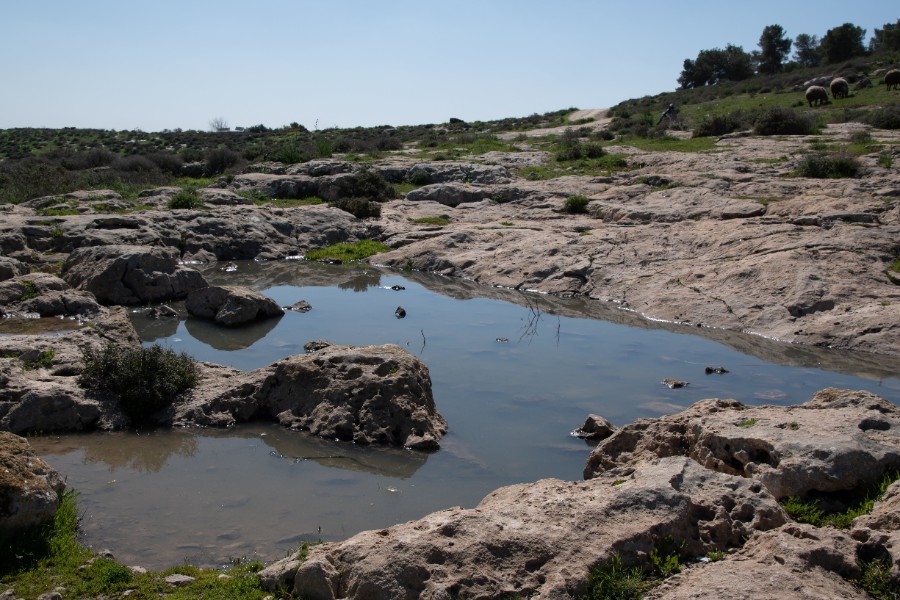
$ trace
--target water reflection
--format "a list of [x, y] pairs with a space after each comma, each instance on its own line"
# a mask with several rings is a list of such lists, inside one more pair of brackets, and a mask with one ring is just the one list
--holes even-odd
[[[703, 398], [734, 398], [748, 404], [804, 402], [823, 387], [866, 389], [897, 403], [900, 399], [900, 359], [777, 344], [758, 337], [702, 328], [652, 323], [614, 306], [580, 298], [564, 299], [495, 288], [419, 273], [399, 273], [366, 266], [336, 266], [285, 261], [278, 263], [238, 263], [237, 272], [205, 271], [210, 284], [244, 285], [259, 290], [285, 306], [303, 298], [314, 307], [308, 314], [289, 312], [279, 319], [243, 328], [227, 328], [194, 319], [151, 322], [138, 313], [133, 320], [145, 344], [156, 341], [199, 358], [249, 371], [303, 350], [303, 343], [316, 339], [355, 345], [395, 343], [420, 357], [430, 368], [436, 405], [451, 427], [438, 452], [430, 455], [328, 442], [270, 424], [245, 424], [232, 429], [156, 432], [150, 437], [83, 436], [69, 448], [63, 440], [37, 447], [39, 452], [68, 477], [88, 512], [84, 526], [87, 541], [146, 564], [149, 554], [162, 569], [184, 559], [213, 565], [229, 557], [255, 553], [266, 559], [278, 558], [302, 540], [341, 539], [362, 530], [383, 527], [452, 506], [473, 506], [497, 486], [549, 477], [579, 480], [590, 446], [568, 434], [592, 412], [620, 425], [638, 418], [676, 412]], [[670, 389], [661, 383], [667, 377], [691, 382], [686, 388]], [[730, 373], [706, 375], [706, 366], [725, 366]], [[408, 312], [403, 320], [393, 316], [399, 304]]]
[[121, 432], [82, 434], [36, 438], [35, 443], [45, 452], [54, 454], [82, 451], [84, 465], [103, 465], [110, 471], [122, 469], [143, 473], [155, 473], [160, 471], [172, 456], [191, 457], [196, 454], [199, 442], [193, 433], [181, 430], [167, 430], [145, 433]]
[[271, 318], [253, 322], [234, 327], [226, 327], [212, 320], [187, 318], [184, 323], [188, 333], [196, 339], [217, 350], [230, 351], [240, 350], [248, 348], [258, 341], [266, 337], [278, 324], [279, 318]]

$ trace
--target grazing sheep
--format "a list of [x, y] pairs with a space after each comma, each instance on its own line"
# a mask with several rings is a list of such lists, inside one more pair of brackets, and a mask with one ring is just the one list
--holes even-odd
[[849, 93], [849, 85], [846, 79], [842, 78], [836, 78], [831, 81], [830, 86], [829, 85], [833, 98], [835, 99], [848, 97]]
[[900, 84], [900, 69], [892, 69], [884, 75], [883, 83], [885, 84], [888, 91], [897, 88]]
[[805, 95], [810, 107], [828, 103], [828, 94], [825, 88], [820, 86], [810, 86], [806, 91]]

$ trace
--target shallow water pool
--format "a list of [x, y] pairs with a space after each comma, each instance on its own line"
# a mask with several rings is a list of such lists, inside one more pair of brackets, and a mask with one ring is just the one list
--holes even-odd
[[[364, 529], [380, 528], [454, 506], [473, 506], [497, 486], [549, 477], [578, 480], [591, 446], [569, 434], [591, 413], [601, 414], [620, 426], [637, 418], [676, 412], [703, 398], [734, 398], [749, 404], [804, 402], [823, 387], [865, 389], [900, 403], [900, 363], [894, 359], [788, 346], [751, 336], [647, 321], [616, 307], [578, 299], [563, 299], [480, 286], [460, 280], [360, 266], [333, 266], [287, 261], [267, 264], [237, 263], [237, 271], [209, 270], [205, 274], [210, 283], [244, 285], [263, 291], [284, 306], [305, 299], [313, 310], [232, 330], [194, 319], [153, 320], [141, 309], [132, 315], [145, 344], [160, 343], [204, 360], [250, 370], [303, 350], [303, 343], [316, 339], [355, 345], [396, 343], [423, 360], [430, 368], [436, 405], [450, 425], [437, 453], [367, 448], [321, 440], [271, 424], [253, 423], [225, 431], [211, 429], [53, 436], [32, 439], [34, 447], [80, 492], [84, 541], [98, 548], [110, 548], [120, 561], [161, 569], [186, 560], [199, 565], [219, 565], [239, 557], [280, 558], [303, 541], [342, 539]], [[660, 382], [667, 377], [689, 381], [687, 388], [669, 389]], [[725, 366], [727, 375], [704, 374], [706, 366]], [[395, 318], [397, 306], [405, 308], [406, 318]]]

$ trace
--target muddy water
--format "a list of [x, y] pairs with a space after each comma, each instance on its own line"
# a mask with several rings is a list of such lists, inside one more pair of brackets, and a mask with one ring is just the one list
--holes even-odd
[[[160, 569], [185, 560], [204, 565], [222, 564], [235, 557], [279, 558], [303, 541], [342, 539], [364, 529], [383, 527], [455, 505], [472, 506], [497, 486], [549, 477], [578, 480], [590, 446], [568, 434], [591, 412], [601, 414], [620, 425], [637, 418], [675, 412], [704, 397], [735, 398], [749, 404], [789, 404], [808, 400], [814, 392], [828, 386], [868, 390], [900, 403], [900, 362], [891, 359], [788, 346], [753, 337], [644, 321], [634, 314], [594, 302], [555, 299], [418, 274], [400, 274], [368, 267], [328, 267], [291, 261], [264, 265], [240, 263], [236, 272], [208, 271], [210, 282], [246, 285], [263, 291], [284, 306], [305, 299], [313, 310], [238, 329], [225, 329], [194, 319], [151, 320], [140, 310], [133, 317], [145, 343], [160, 343], [202, 359], [251, 370], [302, 350], [304, 342], [321, 338], [344, 344], [399, 344], [423, 360], [431, 371], [436, 404], [451, 426], [439, 452], [432, 454], [357, 447], [323, 441], [269, 424], [242, 425], [231, 430], [159, 431], [143, 435], [124, 433], [36, 438], [33, 445], [80, 491], [85, 541], [99, 548], [110, 548], [121, 561]], [[686, 388], [670, 390], [660, 383], [666, 376], [691, 382]], [[727, 375], [705, 375], [705, 366], [726, 366]], [[404, 320], [394, 317], [398, 305], [407, 310]]]

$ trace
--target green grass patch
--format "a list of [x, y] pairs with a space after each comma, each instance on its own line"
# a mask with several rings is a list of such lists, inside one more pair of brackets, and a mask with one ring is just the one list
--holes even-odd
[[74, 208], [54, 208], [52, 209], [41, 209], [37, 211], [37, 214], [44, 216], [67, 216], [78, 215], [82, 213]]
[[308, 260], [338, 260], [343, 262], [360, 261], [373, 255], [389, 251], [390, 247], [373, 240], [362, 240], [355, 243], [340, 243], [331, 245], [323, 248], [310, 250], [306, 254], [305, 258]]
[[[151, 572], [136, 575], [127, 567], [107, 558], [97, 556], [77, 542], [78, 514], [76, 503], [77, 493], [70, 490], [64, 493], [53, 522], [18, 534], [12, 539], [0, 540], [0, 588], [15, 590], [15, 597], [34, 598], [60, 587], [66, 588], [65, 597], [80, 598], [121, 597], [126, 590], [132, 590], [128, 597], [144, 600], [160, 598], [179, 599], [203, 598], [220, 600], [233, 599], [258, 600], [270, 595], [261, 586], [257, 573], [264, 565], [257, 561], [233, 561], [231, 568], [223, 570], [201, 569], [187, 565], [177, 566], [162, 572]], [[193, 582], [175, 589], [163, 579], [174, 572], [195, 577]]]
[[325, 204], [325, 200], [317, 196], [310, 196], [302, 198], [274, 198], [262, 200], [255, 200], [254, 203], [258, 205], [270, 205], [281, 208], [288, 208], [304, 206], [309, 206]]
[[394, 188], [398, 194], [404, 195], [408, 193], [425, 185], [421, 183], [404, 182], [402, 183], [396, 183], [392, 184]]
[[749, 418], [745, 420], [738, 423], [737, 426], [741, 428], [748, 428], [753, 426], [758, 423], [758, 418]]
[[414, 219], [413, 218], [412, 223], [418, 224], [422, 224], [444, 226], [450, 224], [450, 218], [443, 216], [438, 216], [436, 217], [425, 217]]
[[22, 280], [19, 282], [23, 286], [24, 290], [19, 299], [19, 301], [24, 301], [32, 299], [40, 296], [40, 291], [34, 282], [30, 280]]
[[827, 526], [844, 529], [849, 528], [856, 517], [870, 513], [874, 505], [884, 494], [889, 486], [900, 478], [900, 471], [889, 471], [877, 483], [846, 492], [829, 495], [829, 506], [838, 505], [845, 506], [845, 510], [827, 510], [822, 507], [822, 498], [802, 499], [796, 496], [789, 497], [781, 501], [782, 508], [796, 521], [811, 524], [818, 527]]
[[646, 151], [702, 152], [714, 149], [716, 145], [716, 139], [709, 137], [701, 137], [685, 139], [668, 137], [651, 138], [629, 137], [611, 142], [616, 145], [624, 145], [631, 146]]
[[23, 360], [23, 368], [26, 370], [35, 370], [39, 368], [47, 368], [51, 365], [55, 355], [55, 351], [51, 349], [42, 352], [34, 358], [27, 360]]
[[544, 165], [529, 166], [518, 170], [519, 175], [530, 180], [548, 180], [568, 175], [591, 176], [610, 176], [616, 173], [630, 168], [625, 155], [608, 153], [598, 158], [589, 158], [572, 161], [554, 162]]
[[672, 536], [668, 536], [649, 552], [649, 564], [624, 567], [620, 555], [616, 554], [590, 572], [587, 584], [588, 593], [582, 596], [582, 600], [636, 600], [642, 598], [644, 594], [660, 584], [664, 579], [680, 571], [680, 557], [684, 550], [685, 542], [677, 543]]

